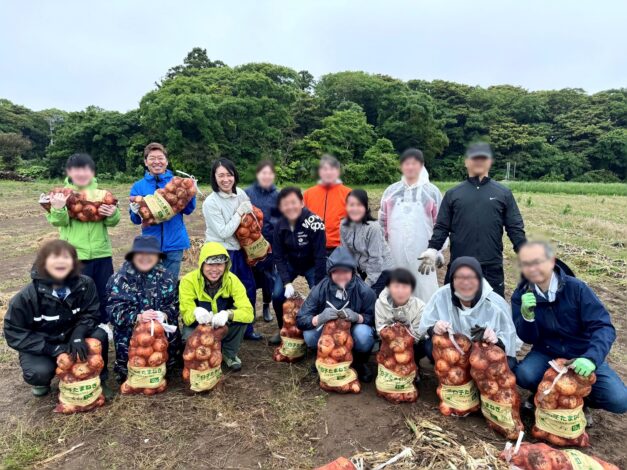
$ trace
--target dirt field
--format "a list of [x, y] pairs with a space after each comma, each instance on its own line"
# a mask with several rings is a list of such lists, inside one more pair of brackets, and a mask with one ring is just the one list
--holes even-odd
[[[0, 468], [46, 467], [85, 468], [311, 468], [342, 455], [349, 457], [362, 452], [367, 464], [381, 463], [407, 445], [416, 451], [415, 460], [393, 468], [495, 468], [494, 455], [506, 442], [489, 430], [481, 417], [458, 419], [440, 417], [435, 406], [436, 381], [430, 366], [425, 365], [418, 404], [394, 406], [376, 397], [371, 383], [357, 396], [331, 395], [321, 391], [309, 369], [312, 358], [292, 366], [272, 362], [271, 349], [263, 343], [246, 342], [241, 352], [244, 367], [241, 373], [228, 375], [221, 390], [202, 396], [186, 396], [179, 379], [174, 378], [167, 393], [156, 397], [117, 397], [102, 409], [85, 415], [61, 416], [52, 414], [56, 392], [40, 400], [33, 397], [21, 377], [17, 355], [0, 339]], [[627, 197], [516, 193], [530, 236], [550, 238], [558, 247], [559, 256], [590, 284], [610, 309], [619, 334], [609, 359], [623, 378], [627, 378], [627, 342], [624, 336], [627, 325], [624, 310], [627, 305]], [[56, 230], [48, 225], [36, 201], [41, 191], [50, 188], [46, 183], [0, 183], [0, 318], [11, 295], [27, 282], [34, 253], [43, 240], [56, 236]], [[592, 446], [588, 451], [627, 469], [627, 452], [623, 443], [627, 428], [627, 418], [594, 411], [595, 425], [590, 431]], [[125, 218], [112, 232], [116, 268], [138, 229]], [[199, 243], [205, 226], [199, 210], [188, 219], [189, 232]], [[508, 296], [518, 275], [509, 243], [506, 250]], [[264, 334], [273, 334], [275, 326], [258, 320], [257, 326]], [[128, 193], [128, 186], [112, 185], [111, 189], [120, 197]], [[381, 190], [372, 190], [373, 202], [380, 197]], [[196, 261], [187, 261], [184, 270], [189, 270]]]

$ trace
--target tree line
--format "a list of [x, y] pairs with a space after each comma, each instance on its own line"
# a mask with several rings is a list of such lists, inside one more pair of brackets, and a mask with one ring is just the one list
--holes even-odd
[[251, 179], [256, 163], [263, 158], [275, 160], [281, 181], [303, 181], [312, 179], [316, 161], [323, 153], [332, 153], [342, 161], [348, 183], [388, 183], [397, 179], [397, 153], [410, 146], [423, 150], [431, 176], [438, 180], [458, 180], [464, 175], [463, 156], [467, 144], [478, 139], [491, 142], [495, 153], [494, 177], [505, 178], [509, 162], [510, 178], [523, 180], [576, 181], [624, 181], [627, 177], [627, 88], [587, 94], [581, 88], [530, 92], [516, 86], [502, 85], [485, 88], [444, 81], [402, 80], [383, 75], [354, 71], [326, 74], [316, 81], [310, 73], [268, 63], [253, 63], [232, 67], [209, 58], [205, 49], [194, 48], [180, 65], [170, 68], [160, 82], [140, 100], [139, 108], [123, 113], [92, 106], [74, 113], [55, 109], [34, 111], [0, 98], [0, 152], [3, 168], [34, 177], [54, 177], [62, 174], [64, 160], [75, 151], [89, 152], [97, 162], [99, 172], [106, 177], [123, 179], [139, 176], [143, 171], [141, 150], [150, 140], [166, 144], [174, 167], [207, 180], [211, 160], [224, 156], [236, 161], [246, 179]]

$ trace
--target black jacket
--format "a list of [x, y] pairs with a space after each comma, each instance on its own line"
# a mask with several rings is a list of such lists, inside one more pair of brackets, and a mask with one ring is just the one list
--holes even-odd
[[99, 323], [99, 302], [95, 285], [91, 278], [81, 275], [70, 280], [68, 286], [72, 292], [62, 300], [53, 295], [52, 282], [34, 271], [30, 274], [33, 280], [11, 299], [4, 321], [4, 335], [9, 346], [17, 351], [35, 354], [47, 354], [47, 350], [55, 345], [68, 342], [73, 331], [79, 325], [85, 328], [87, 332], [93, 331]]
[[274, 229], [273, 254], [277, 270], [284, 284], [292, 282], [290, 271], [300, 276], [313, 267], [315, 268], [315, 283], [320, 282], [325, 277], [326, 253], [326, 239], [324, 223], [322, 219], [304, 207], [302, 213], [293, 230], [285, 217], [281, 217]]
[[441, 249], [447, 237], [450, 237], [451, 261], [462, 256], [470, 256], [476, 258], [481, 265], [497, 265], [503, 263], [503, 246], [502, 239], [504, 227], [516, 252], [526, 240], [523, 221], [514, 197], [510, 189], [487, 177], [480, 181], [476, 178], [470, 178], [446, 192], [439, 210], [435, 227], [428, 248]]

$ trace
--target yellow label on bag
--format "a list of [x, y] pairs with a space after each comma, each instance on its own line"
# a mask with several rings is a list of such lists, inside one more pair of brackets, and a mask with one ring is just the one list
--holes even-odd
[[330, 387], [341, 387], [357, 379], [357, 375], [354, 369], [350, 367], [351, 363], [349, 361], [330, 365], [322, 362], [320, 360], [316, 360], [316, 367], [320, 376], [320, 380]]
[[591, 457], [577, 450], [571, 449], [564, 449], [563, 451], [566, 455], [570, 462], [572, 466], [573, 470], [603, 470], [603, 466], [597, 461]]
[[479, 393], [474, 381], [471, 381], [461, 386], [441, 385], [441, 399], [447, 406], [456, 410], [465, 411], [475, 407], [480, 404]]
[[200, 392], [212, 389], [220, 380], [222, 376], [222, 371], [220, 366], [203, 371], [199, 371], [194, 369], [190, 369], [190, 389], [195, 392]]
[[144, 197], [144, 201], [145, 201], [152, 214], [157, 222], [160, 223], [166, 221], [170, 219], [176, 214], [175, 212], [165, 198], [159, 193], [155, 192], [153, 195], [149, 195]]
[[165, 364], [154, 367], [138, 367], [128, 366], [128, 373], [127, 384], [133, 388], [157, 388], [162, 385], [166, 372]]
[[60, 380], [59, 387], [59, 401], [63, 404], [67, 405], [86, 406], [90, 405], [96, 401], [102, 393], [101, 383], [99, 377], [71, 383], [66, 383]]
[[279, 352], [283, 355], [290, 358], [296, 358], [304, 356], [306, 352], [306, 347], [304, 339], [292, 338], [281, 336], [281, 346]]
[[486, 419], [507, 430], [513, 430], [515, 427], [512, 411], [512, 406], [508, 404], [504, 404], [493, 401], [485, 397], [481, 396], [481, 409], [482, 413]]
[[548, 410], [537, 407], [535, 413], [536, 425], [540, 430], [568, 439], [573, 439], [582, 435], [585, 431], [586, 421], [582, 406], [574, 409], [564, 409]]
[[377, 390], [386, 393], [408, 393], [415, 392], [416, 390], [413, 384], [416, 375], [415, 371], [406, 376], [399, 375], [386, 368], [382, 364], [378, 364], [378, 372], [375, 383]]
[[106, 190], [94, 189], [85, 189], [81, 191], [85, 194], [85, 197], [86, 201], [93, 202], [102, 202], [107, 192]]
[[243, 247], [247, 257], [250, 260], [256, 260], [261, 259], [267, 256], [268, 250], [270, 249], [270, 245], [268, 241], [263, 237], [261, 237], [255, 241], [251, 244]]

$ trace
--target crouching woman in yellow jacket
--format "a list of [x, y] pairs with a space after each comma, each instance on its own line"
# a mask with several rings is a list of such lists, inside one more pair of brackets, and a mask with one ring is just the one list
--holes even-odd
[[182, 278], [179, 287], [180, 314], [184, 324], [182, 331], [182, 335], [184, 342], [191, 335], [198, 324], [211, 324], [215, 329], [227, 324], [228, 332], [222, 341], [222, 354], [225, 365], [232, 371], [241, 371], [241, 361], [238, 355], [239, 350], [247, 325], [253, 322], [254, 314], [253, 307], [248, 299], [245, 287], [235, 274], [230, 272], [231, 261], [227, 251], [220, 243], [210, 242], [203, 245], [200, 252], [199, 262], [199, 268], [189, 273]]

